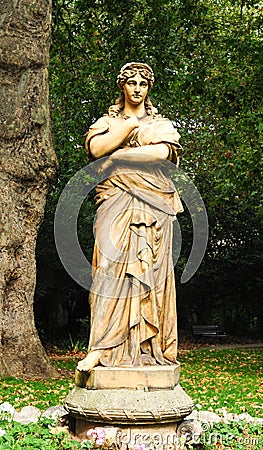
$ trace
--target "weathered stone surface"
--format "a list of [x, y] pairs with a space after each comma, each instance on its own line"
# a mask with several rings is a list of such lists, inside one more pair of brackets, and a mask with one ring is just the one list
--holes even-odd
[[225, 423], [229, 423], [235, 421], [237, 422], [242, 421], [246, 421], [247, 423], [262, 424], [263, 424], [263, 418], [256, 418], [247, 413], [235, 414], [237, 413], [230, 413], [224, 408], [223, 407], [220, 411], [220, 421]]
[[215, 413], [210, 411], [194, 410], [187, 418], [187, 419], [192, 420], [197, 420], [203, 423], [218, 423], [223, 420], [221, 419], [219, 415]]
[[68, 415], [68, 413], [64, 407], [60, 405], [56, 405], [58, 406], [53, 406], [44, 411], [44, 413], [42, 414], [42, 418], [43, 417], [49, 418], [55, 420], [59, 419], [64, 416]]
[[76, 385], [80, 387], [86, 387], [89, 389], [121, 389], [119, 388], [148, 390], [157, 389], [173, 389], [179, 383], [180, 373], [180, 364], [175, 365], [155, 366], [125, 368], [117, 367], [106, 367], [98, 366], [93, 369], [90, 373], [76, 370]]
[[185, 440], [185, 442], [189, 444], [192, 443], [196, 443], [198, 442], [203, 431], [201, 423], [197, 420], [190, 420], [186, 418], [179, 424], [176, 431], [177, 431], [178, 442], [180, 442], [180, 440]]
[[83, 419], [93, 423], [132, 424], [166, 423], [178, 421], [190, 414], [194, 406], [192, 400], [178, 384], [174, 389], [164, 390], [166, 389], [151, 391], [124, 389], [106, 389], [94, 390], [75, 387], [65, 399], [65, 407], [72, 417]]
[[26, 425], [33, 422], [37, 422], [41, 415], [41, 411], [37, 408], [33, 406], [27, 406], [22, 408], [20, 412], [15, 412], [13, 418], [13, 420], [22, 424]]

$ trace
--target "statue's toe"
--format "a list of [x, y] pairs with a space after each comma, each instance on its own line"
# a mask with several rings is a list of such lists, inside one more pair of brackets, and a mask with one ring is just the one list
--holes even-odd
[[87, 356], [87, 357], [80, 361], [79, 362], [77, 366], [77, 370], [82, 371], [90, 372], [93, 368], [99, 364], [101, 352], [99, 351], [91, 351]]

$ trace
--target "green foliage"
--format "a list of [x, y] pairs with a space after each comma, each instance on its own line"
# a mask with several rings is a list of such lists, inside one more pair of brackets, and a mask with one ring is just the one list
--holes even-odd
[[10, 402], [15, 409], [19, 409], [25, 406], [31, 405], [39, 408], [43, 411], [53, 405], [62, 404], [66, 396], [73, 387], [74, 383], [73, 374], [72, 370], [74, 365], [76, 366], [76, 361], [71, 361], [70, 364], [60, 361], [57, 365], [59, 369], [63, 370], [64, 372], [69, 370], [68, 368], [70, 365], [70, 377], [52, 380], [40, 380], [24, 379], [12, 377], [2, 379], [1, 382], [0, 405], [3, 402]]
[[208, 427], [206, 423], [202, 427], [204, 431], [201, 436], [199, 445], [189, 446], [189, 450], [193, 448], [212, 450], [216, 449], [221, 450], [227, 449], [250, 450], [261, 450], [263, 445], [262, 424], [249, 424], [243, 421], [234, 423], [215, 423], [212, 428]]
[[[262, 385], [261, 372], [263, 356], [263, 349], [236, 349], [220, 350], [212, 349], [204, 350], [182, 351], [178, 354], [181, 365], [181, 385], [195, 402], [196, 408], [220, 413], [229, 412], [238, 414], [247, 413], [254, 417], [263, 417], [262, 404]], [[1, 387], [0, 404], [5, 401], [10, 402], [17, 410], [30, 404], [44, 410], [53, 405], [62, 404], [66, 395], [73, 386], [73, 375], [77, 363], [77, 359], [63, 359], [57, 358], [54, 363], [63, 376], [60, 380], [24, 380], [16, 378], [9, 378], [1, 380]], [[0, 420], [0, 449], [19, 450], [23, 448], [34, 449], [64, 449], [93, 448], [89, 440], [84, 444], [71, 440], [69, 434], [57, 431], [53, 434], [55, 426], [54, 421], [42, 419], [37, 423], [25, 426], [12, 421]], [[213, 428], [209, 427], [207, 423], [202, 424], [203, 432], [200, 443], [188, 447], [202, 450], [217, 449], [261, 450], [262, 446], [262, 424], [242, 422], [220, 423], [214, 424]], [[1, 437], [1, 429], [7, 432]]]
[[[244, 412], [248, 413], [253, 417], [263, 417], [262, 402], [262, 386], [261, 371], [263, 360], [263, 349], [229, 349], [225, 350], [211, 349], [184, 351], [179, 351], [178, 358], [181, 364], [181, 385], [191, 397], [196, 405], [200, 405], [203, 410], [212, 410], [217, 413], [224, 408], [229, 412], [240, 414]], [[74, 373], [77, 363], [77, 358], [64, 358], [61, 354], [60, 358], [54, 359], [54, 364], [61, 375], [61, 379], [49, 380], [25, 380], [18, 378], [6, 378], [1, 380], [0, 404], [6, 401], [10, 402], [15, 408], [19, 409], [30, 404], [44, 410], [53, 405], [63, 404], [65, 397], [74, 385]]]
[[[161, 112], [175, 122], [182, 136], [181, 140], [184, 149], [181, 167], [193, 180], [204, 200], [208, 213], [210, 229], [209, 243], [205, 259], [197, 275], [185, 286], [179, 286], [179, 311], [182, 325], [188, 326], [191, 321], [189, 310], [194, 308], [199, 322], [220, 322], [229, 330], [262, 336], [263, 324], [263, 304], [259, 301], [263, 283], [260, 265], [262, 250], [260, 239], [263, 212], [261, 183], [262, 163], [261, 153], [263, 128], [262, 35], [262, 4], [256, 1], [214, 0], [165, 0], [159, 1], [133, 0], [128, 2], [123, 0], [53, 0], [53, 36], [51, 54], [50, 87], [55, 143], [60, 166], [47, 200], [46, 219], [41, 230], [38, 244], [39, 278], [36, 298], [39, 326], [47, 334], [48, 330], [41, 316], [46, 317], [41, 305], [47, 297], [53, 298], [59, 292], [65, 300], [68, 290], [77, 298], [85, 295], [66, 275], [58, 260], [52, 239], [52, 226], [55, 207], [61, 191], [69, 179], [85, 164], [84, 135], [91, 123], [105, 113], [118, 95], [115, 80], [120, 67], [130, 60], [145, 61], [152, 65], [157, 79], [150, 96]], [[79, 223], [79, 237], [90, 261], [93, 247], [92, 227], [94, 205], [91, 195], [83, 207]], [[191, 248], [192, 232], [190, 219], [186, 214], [179, 217], [184, 239], [182, 256], [178, 264], [178, 280]], [[67, 298], [68, 312], [72, 306]]]
[[32, 423], [26, 426], [13, 421], [8, 422], [6, 421], [0, 422], [2, 429], [6, 431], [4, 435], [0, 437], [0, 450], [16, 450], [27, 449], [33, 450], [40, 449], [42, 450], [59, 449], [75, 450], [81, 447], [81, 443], [71, 439], [70, 435], [66, 432], [62, 431], [54, 434], [51, 433], [51, 427], [55, 427], [55, 423], [53, 420], [45, 419], [41, 419], [36, 423]]
[[[262, 349], [233, 349], [223, 350], [209, 349], [207, 350], [181, 351], [179, 355], [181, 366], [181, 385], [195, 402], [196, 408], [217, 412], [223, 415], [223, 411], [239, 414], [244, 412], [248, 413], [253, 417], [262, 417], [262, 384], [261, 373], [263, 354]], [[73, 375], [77, 359], [55, 359], [55, 365], [64, 377], [59, 380], [24, 380], [16, 378], [2, 379], [1, 388], [0, 404], [5, 401], [9, 402], [17, 409], [30, 404], [38, 407], [43, 410], [50, 406], [62, 404], [66, 395], [73, 386]], [[42, 419], [33, 424], [25, 425], [10, 421], [0, 419], [0, 449], [19, 450], [23, 448], [32, 449], [63, 449], [94, 448], [89, 440], [82, 444], [71, 439], [69, 434], [55, 429], [54, 420]], [[215, 423], [212, 428], [206, 423], [202, 424], [203, 431], [200, 442], [189, 446], [188, 449], [216, 449], [260, 450], [263, 444], [262, 424], [241, 422]], [[1, 436], [1, 430], [7, 431]]]
[[[91, 449], [95, 447], [91, 441], [87, 441], [79, 442], [75, 440], [65, 431], [55, 432], [55, 421], [47, 419], [42, 419], [35, 423], [24, 425], [15, 422], [1, 421], [1, 431], [5, 431], [4, 435], [0, 436], [0, 449], [3, 450], [39, 449], [44, 450], [54, 450], [65, 449], [69, 450], [86, 449]], [[219, 423], [214, 424], [213, 428], [208, 428], [206, 422], [203, 426], [204, 431], [201, 436], [199, 444], [187, 445], [187, 449], [213, 450], [216, 448], [219, 450], [229, 449], [248, 450], [261, 450], [263, 444], [262, 437], [262, 426], [258, 424], [249, 424], [245, 422], [238, 422], [229, 424]], [[110, 447], [100, 446], [96, 445], [95, 448], [101, 449]]]
[[220, 414], [224, 409], [232, 413], [240, 414], [245, 412], [250, 414], [253, 417], [263, 417], [262, 402], [263, 387], [261, 377], [261, 372], [263, 360], [263, 349], [234, 349], [220, 350], [212, 349], [210, 350], [197, 350], [182, 352], [178, 358], [181, 364], [181, 385], [191, 397], [196, 405], [198, 404], [203, 410], [210, 410]]

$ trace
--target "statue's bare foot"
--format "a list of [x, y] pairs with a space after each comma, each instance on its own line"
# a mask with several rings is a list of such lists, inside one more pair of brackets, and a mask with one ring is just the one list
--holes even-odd
[[99, 350], [96, 350], [89, 352], [87, 356], [82, 360], [78, 362], [77, 369], [77, 370], [82, 371], [88, 372], [92, 370], [93, 368], [99, 364], [100, 358], [102, 353], [103, 352]]

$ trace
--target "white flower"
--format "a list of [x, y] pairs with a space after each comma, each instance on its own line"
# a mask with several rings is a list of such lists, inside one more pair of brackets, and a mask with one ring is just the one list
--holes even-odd
[[202, 409], [202, 405], [198, 404], [195, 405], [196, 409], [200, 409], [198, 410]]
[[7, 402], [5, 402], [0, 405], [0, 420], [4, 420], [11, 421], [13, 420], [13, 417], [15, 413], [15, 410], [11, 404]]
[[14, 415], [15, 411], [14, 407], [9, 403], [7, 402], [5, 402], [0, 405], [0, 413], [2, 412], [6, 412], [11, 414]]
[[6, 433], [6, 431], [0, 428], [0, 437], [4, 436]]

